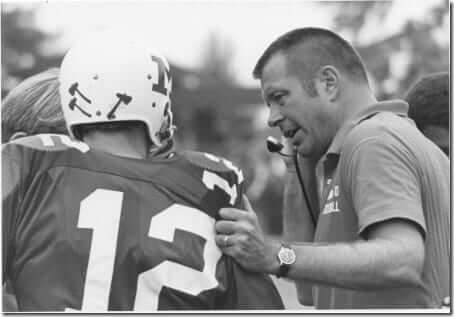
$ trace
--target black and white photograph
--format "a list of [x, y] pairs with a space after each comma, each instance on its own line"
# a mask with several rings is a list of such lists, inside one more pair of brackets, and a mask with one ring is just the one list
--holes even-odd
[[1, 1], [2, 275], [2, 314], [133, 314], [156, 313], [187, 314], [452, 314], [451, 125], [451, 4], [450, 0], [329, 1], [279, 0], [221, 0], [49, 1]]

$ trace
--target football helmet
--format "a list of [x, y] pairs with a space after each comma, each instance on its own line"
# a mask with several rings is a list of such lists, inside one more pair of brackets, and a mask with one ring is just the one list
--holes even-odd
[[170, 97], [172, 86], [169, 64], [161, 54], [149, 49], [147, 45], [129, 36], [121, 36], [107, 32], [103, 32], [81, 40], [68, 51], [62, 62], [59, 78], [61, 103], [68, 130], [71, 136], [75, 138], [74, 127], [86, 124], [131, 121], [139, 121], [145, 123], [151, 140], [156, 146], [161, 146], [163, 141], [172, 137], [175, 128], [172, 121], [171, 101]]

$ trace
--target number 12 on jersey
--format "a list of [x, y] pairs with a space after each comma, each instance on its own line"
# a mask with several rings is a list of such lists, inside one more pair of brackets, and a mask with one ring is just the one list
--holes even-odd
[[[203, 291], [214, 288], [219, 284], [215, 277], [216, 265], [222, 254], [215, 244], [214, 229], [215, 219], [198, 209], [175, 203], [151, 218], [148, 235], [150, 237], [170, 242], [174, 242], [174, 234], [176, 229], [181, 229], [202, 237], [206, 240], [202, 256], [204, 263], [203, 271], [199, 271], [187, 266], [171, 261], [165, 261], [147, 271], [141, 273], [138, 277], [134, 307], [134, 311], [152, 311], [158, 309], [160, 290], [165, 286], [193, 295], [197, 295]], [[78, 228], [85, 228], [93, 230], [91, 245], [85, 280], [81, 311], [107, 311], [113, 274], [123, 198], [123, 192], [104, 189], [97, 189], [81, 201]], [[238, 197], [236, 185], [230, 186], [226, 180], [214, 173], [204, 171], [203, 182], [208, 189], [213, 190], [215, 185], [223, 190], [229, 195], [231, 205]], [[73, 311], [69, 307], [66, 311]]]

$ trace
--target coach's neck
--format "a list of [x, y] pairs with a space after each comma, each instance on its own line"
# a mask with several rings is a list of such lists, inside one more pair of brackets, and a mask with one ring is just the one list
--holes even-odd
[[339, 110], [339, 115], [338, 119], [340, 122], [339, 126], [357, 116], [359, 112], [371, 105], [377, 103], [377, 100], [369, 87], [366, 83], [356, 83], [349, 81], [344, 81], [342, 84], [343, 91], [340, 95], [338, 103], [340, 104]]

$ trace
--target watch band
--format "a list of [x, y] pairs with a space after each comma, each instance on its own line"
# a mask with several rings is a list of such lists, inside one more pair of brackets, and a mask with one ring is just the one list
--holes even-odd
[[277, 274], [276, 275], [278, 278], [285, 277], [283, 278], [287, 277], [288, 271], [289, 273], [290, 265], [285, 264], [281, 264], [279, 268], [279, 270]]

